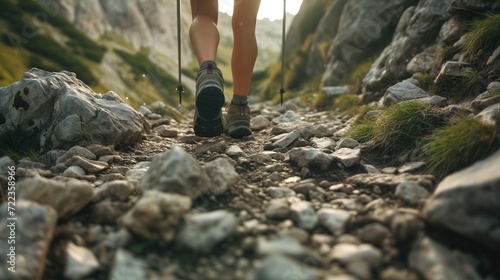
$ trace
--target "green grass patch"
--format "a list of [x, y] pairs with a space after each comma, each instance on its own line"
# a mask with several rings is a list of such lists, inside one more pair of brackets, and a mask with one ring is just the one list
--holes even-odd
[[474, 21], [470, 23], [470, 31], [467, 33], [466, 40], [463, 46], [463, 49], [466, 55], [474, 60], [475, 55], [481, 50], [487, 53], [493, 50], [498, 46], [498, 42], [500, 42], [500, 14], [488, 14], [485, 18]]
[[454, 118], [448, 125], [434, 131], [434, 133], [428, 137], [429, 142], [423, 146], [423, 151], [425, 152], [428, 172], [432, 173], [438, 177], [442, 178], [451, 173], [457, 171], [470, 165], [477, 161], [485, 158], [497, 151], [500, 148], [499, 129], [493, 126], [485, 124], [473, 118], [462, 116]]
[[363, 120], [359, 123], [355, 125], [348, 131], [346, 136], [350, 137], [362, 142], [373, 141], [373, 148], [378, 151], [385, 154], [392, 155], [398, 154], [402, 151], [408, 151], [417, 147], [425, 136], [430, 134], [435, 129], [443, 125], [444, 120], [440, 113], [428, 105], [418, 101], [408, 101], [399, 103], [384, 109], [380, 117], [374, 120]]
[[453, 78], [434, 86], [430, 91], [444, 97], [450, 98], [456, 101], [458, 101], [470, 96], [476, 96], [483, 90], [480, 83], [481, 79], [480, 75], [476, 71], [472, 69], [466, 72], [465, 76]]
[[355, 139], [361, 142], [365, 142], [369, 141], [373, 138], [374, 134], [375, 120], [373, 119], [364, 118], [350, 129], [344, 136]]

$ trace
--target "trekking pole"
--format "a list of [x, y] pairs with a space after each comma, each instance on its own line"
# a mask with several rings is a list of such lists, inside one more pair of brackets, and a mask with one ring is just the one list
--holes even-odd
[[283, 9], [283, 13], [282, 40], [281, 61], [281, 87], [279, 91], [280, 95], [280, 102], [282, 106], [283, 104], [283, 96], [285, 92], [284, 85], [284, 81], [285, 53], [285, 47], [286, 17], [286, 0], [282, 0], [284, 1], [283, 5], [284, 5]]
[[181, 30], [180, 11], [181, 13], [180, 6], [180, 1], [182, 0], [177, 0], [177, 33], [178, 53], [178, 86], [176, 90], [178, 91], [179, 95], [179, 104], [182, 104], [182, 94], [184, 90], [182, 84], [181, 63]]

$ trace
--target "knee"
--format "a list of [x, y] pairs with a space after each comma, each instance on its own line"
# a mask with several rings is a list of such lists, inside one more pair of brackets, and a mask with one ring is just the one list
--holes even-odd
[[256, 19], [250, 19], [248, 18], [235, 15], [233, 15], [232, 20], [232, 26], [233, 30], [246, 29], [248, 29], [255, 30], [256, 24]]

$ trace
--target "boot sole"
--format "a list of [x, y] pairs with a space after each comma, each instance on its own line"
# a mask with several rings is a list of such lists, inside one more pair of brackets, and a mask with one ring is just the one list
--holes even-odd
[[194, 125], [194, 131], [197, 136], [206, 137], [215, 137], [223, 133], [223, 127], [221, 109], [224, 106], [225, 100], [224, 94], [220, 88], [215, 86], [207, 86], [201, 90], [196, 99], [196, 107], [197, 111], [195, 116]]

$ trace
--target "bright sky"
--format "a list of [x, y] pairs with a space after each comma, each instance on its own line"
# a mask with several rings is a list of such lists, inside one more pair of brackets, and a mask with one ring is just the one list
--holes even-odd
[[[264, 18], [268, 18], [272, 20], [281, 19], [283, 15], [283, 0], [261, 0], [259, 12], [257, 17], [260, 19]], [[219, 9], [220, 11], [231, 15], [233, 10], [233, 5], [236, 0], [219, 0]], [[293, 14], [297, 14], [300, 8], [301, 4], [303, 0], [287, 0], [286, 3], [287, 8], [287, 12]]]

